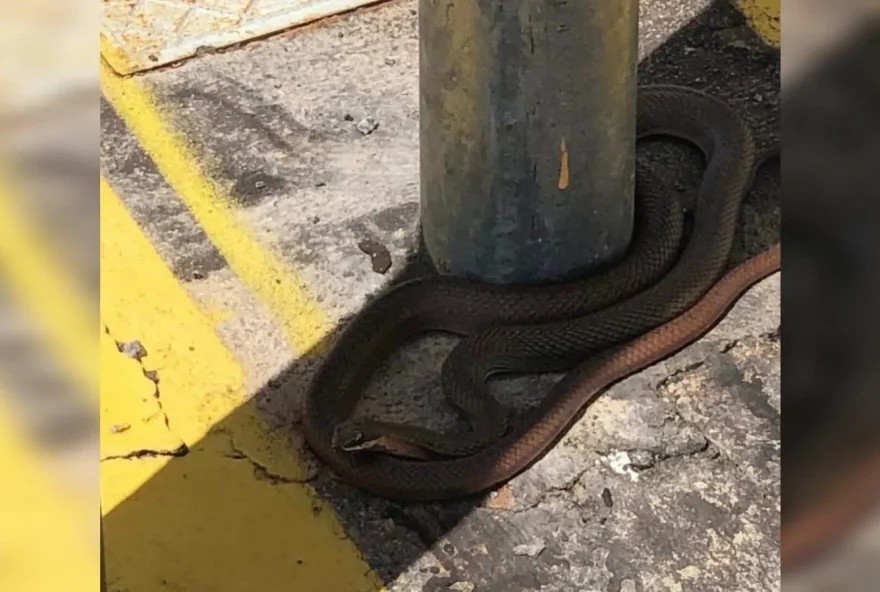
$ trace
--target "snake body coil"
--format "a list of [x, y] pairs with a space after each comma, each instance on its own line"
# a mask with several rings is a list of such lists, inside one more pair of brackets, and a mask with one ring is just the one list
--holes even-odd
[[[476, 493], [512, 477], [543, 454], [592, 398], [612, 383], [684, 347], [705, 332], [749, 285], [780, 268], [778, 244], [721, 278], [728, 263], [742, 203], [757, 167], [754, 143], [749, 129], [728, 105], [702, 92], [674, 86], [651, 86], [638, 89], [637, 136], [668, 135], [692, 142], [706, 154], [707, 166], [697, 202], [693, 230], [687, 244], [680, 250], [683, 224], [680, 207], [653, 184], [645, 170], [637, 173], [637, 224], [633, 245], [620, 263], [604, 273], [582, 281], [544, 286], [495, 286], [449, 277], [432, 277], [401, 284], [370, 303], [348, 325], [318, 371], [305, 402], [302, 425], [305, 438], [313, 451], [345, 480], [357, 486], [393, 498], [427, 500]], [[471, 421], [472, 433], [453, 437], [413, 427], [348, 418], [374, 371], [401, 344], [425, 331], [443, 330], [466, 337], [447, 358], [442, 372], [444, 395]], [[488, 393], [486, 380], [495, 374], [564, 371], [576, 366], [535, 409], [511, 428], [500, 405]], [[388, 437], [401, 443], [458, 457], [431, 461], [411, 460], [383, 454], [349, 452], [341, 448], [340, 433], [373, 440]]]

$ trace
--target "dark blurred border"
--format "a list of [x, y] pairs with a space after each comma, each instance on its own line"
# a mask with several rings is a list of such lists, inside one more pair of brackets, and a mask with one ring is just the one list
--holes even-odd
[[[783, 212], [783, 419], [782, 546], [785, 573], [797, 572], [835, 552], [871, 515], [880, 493], [880, 323], [880, 153], [880, 27], [874, 16], [861, 18], [855, 27], [842, 31], [840, 39], [815, 52], [806, 40], [787, 47], [788, 29], [783, 32], [783, 80], [787, 61], [797, 65], [798, 77], [783, 86], [784, 203]], [[786, 11], [811, 10], [821, 20], [821, 11], [846, 11], [848, 3], [816, 5], [805, 2]], [[803, 65], [804, 53], [818, 58], [813, 64]], [[851, 573], [851, 584], [863, 582], [861, 574]], [[868, 575], [876, 580], [880, 574], [873, 564]], [[804, 27], [808, 18], [792, 18]]]

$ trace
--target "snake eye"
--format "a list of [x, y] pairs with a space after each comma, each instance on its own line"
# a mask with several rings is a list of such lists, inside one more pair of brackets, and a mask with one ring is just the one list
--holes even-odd
[[362, 445], [365, 441], [365, 436], [363, 432], [358, 430], [349, 435], [343, 447], [346, 448], [354, 447]]
[[365, 434], [361, 431], [350, 426], [339, 424], [334, 430], [332, 441], [332, 446], [337, 449], [348, 450], [361, 446], [365, 440]]

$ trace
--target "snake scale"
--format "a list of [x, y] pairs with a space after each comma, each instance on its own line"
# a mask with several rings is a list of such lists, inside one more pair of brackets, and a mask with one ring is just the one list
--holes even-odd
[[[479, 493], [511, 478], [542, 456], [580, 415], [590, 401], [615, 382], [683, 348], [709, 330], [748, 287], [781, 268], [778, 243], [726, 274], [742, 203], [759, 164], [751, 131], [730, 105], [702, 91], [671, 85], [640, 86], [637, 99], [637, 137], [672, 136], [700, 147], [707, 162], [697, 201], [691, 235], [682, 248], [684, 222], [681, 208], [639, 167], [636, 177], [636, 225], [632, 244], [621, 260], [604, 272], [582, 280], [539, 286], [500, 286], [451, 277], [433, 276], [402, 283], [370, 302], [346, 327], [316, 373], [304, 403], [301, 428], [310, 448], [346, 482], [386, 497], [408, 500], [434, 500]], [[428, 331], [444, 331], [464, 337], [444, 362], [441, 378], [445, 397], [471, 424], [471, 431], [461, 434], [438, 434], [415, 427], [349, 418], [377, 367], [405, 342]], [[496, 374], [558, 372], [571, 370], [534, 409], [512, 422], [488, 391], [487, 380]]]

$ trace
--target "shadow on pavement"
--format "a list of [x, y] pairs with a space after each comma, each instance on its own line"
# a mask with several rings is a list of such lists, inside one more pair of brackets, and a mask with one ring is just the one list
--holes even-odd
[[[146, 567], [154, 580], [153, 589], [190, 590], [172, 578], [185, 566], [196, 575], [201, 570], [219, 570], [230, 574], [227, 590], [312, 590], [307, 584], [297, 583], [298, 558], [293, 549], [285, 565], [259, 565], [260, 547], [287, 544], [297, 536], [292, 532], [279, 539], [258, 509], [248, 507], [246, 494], [199, 477], [213, 469], [198, 466], [199, 451], [218, 444], [210, 434], [184, 457], [172, 459], [131, 496], [104, 517], [109, 573], [109, 589], [114, 591], [114, 558], [135, 556], [146, 541], [166, 545], [162, 553], [149, 552], [160, 562]], [[674, 83], [707, 89], [736, 105], [754, 126], [763, 142], [774, 142], [778, 118], [778, 52], [763, 45], [751, 31], [743, 42], [744, 18], [726, 2], [718, 1], [640, 62], [640, 83]], [[393, 582], [421, 558], [423, 554], [485, 500], [484, 496], [441, 503], [408, 504], [392, 502], [361, 492], [335, 480], [328, 470], [321, 470], [311, 483], [339, 515], [346, 534], [385, 583]], [[761, 170], [756, 185], [746, 204], [732, 264], [779, 240], [779, 166], [768, 166]], [[516, 590], [529, 588], [533, 559], [514, 555], [509, 540], [483, 541], [491, 546], [483, 556], [475, 554], [468, 563], [468, 578], [480, 589]], [[640, 150], [640, 156], [655, 162], [654, 168], [673, 193], [693, 198], [703, 166], [695, 151], [663, 145]], [[228, 433], [265, 398], [297, 397], [306, 389], [321, 356], [310, 351], [257, 394], [254, 402], [240, 409], [216, 426], [212, 433]], [[416, 248], [394, 282], [432, 273], [432, 268], [421, 248]], [[424, 565], [430, 580], [421, 590], [447, 589], [457, 575]], [[257, 465], [249, 468], [258, 479], [272, 480], [283, 501], [287, 485], [284, 479]], [[229, 557], [229, 549], [239, 549], [240, 566], [218, 565], [217, 557]], [[292, 513], [310, 510], [307, 500], [296, 499], [281, 507]], [[447, 545], [433, 550], [446, 569], [443, 558], [458, 551]], [[336, 330], [315, 351], [321, 351], [336, 338]], [[334, 557], [325, 558], [327, 574], [334, 570]], [[199, 533], [181, 541], [176, 532]], [[498, 570], [502, 556], [508, 558], [504, 570]], [[222, 522], [217, 522], [217, 509], [223, 507]], [[351, 587], [338, 592], [356, 592]]]

